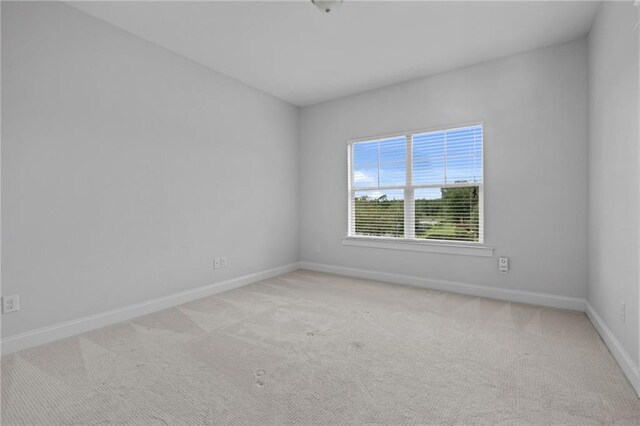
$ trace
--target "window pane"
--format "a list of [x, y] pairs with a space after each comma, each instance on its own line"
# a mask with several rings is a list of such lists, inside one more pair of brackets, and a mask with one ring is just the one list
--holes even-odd
[[353, 144], [353, 165], [364, 165], [368, 164], [377, 166], [378, 160], [378, 144], [376, 140], [372, 142], [362, 142]]
[[482, 181], [482, 125], [413, 135], [413, 183], [417, 185], [432, 184], [440, 184]]
[[415, 230], [416, 238], [423, 239], [465, 241], [475, 242], [479, 241], [479, 187], [463, 187], [459, 188], [439, 188], [415, 189]]
[[380, 140], [379, 142], [380, 156], [380, 163], [383, 164], [405, 162], [406, 160], [406, 137], [404, 136]]
[[380, 186], [394, 186], [406, 184], [406, 136], [398, 137], [381, 140], [379, 144], [380, 148], [380, 163], [379, 167], [380, 173]]
[[406, 184], [406, 138], [404, 136], [366, 142], [358, 142], [353, 144], [353, 187], [356, 188], [382, 186], [394, 186]]
[[447, 130], [446, 143], [447, 170], [446, 172], [446, 183], [479, 182], [482, 180], [482, 126], [480, 126]]
[[413, 135], [413, 184], [437, 184], [445, 182], [445, 132], [442, 131]]
[[406, 185], [406, 167], [404, 162], [396, 164], [380, 164], [380, 186], [391, 186]]
[[447, 158], [447, 183], [479, 182], [482, 180], [482, 175], [481, 162], [472, 156], [456, 156]]
[[459, 129], [447, 130], [447, 157], [465, 155], [473, 155], [475, 131], [475, 128], [463, 128]]
[[404, 237], [404, 190], [389, 190], [387, 191], [356, 191], [353, 203], [354, 210], [352, 219], [355, 223], [351, 224], [355, 235], [364, 236], [397, 237]]
[[445, 162], [443, 157], [431, 157], [433, 158], [418, 160], [414, 160], [413, 167], [413, 182], [415, 185], [428, 184], [441, 184], [445, 182]]
[[377, 165], [375, 166], [368, 165], [360, 166], [354, 165], [353, 176], [353, 188], [366, 187], [373, 187], [378, 186], [378, 172]]

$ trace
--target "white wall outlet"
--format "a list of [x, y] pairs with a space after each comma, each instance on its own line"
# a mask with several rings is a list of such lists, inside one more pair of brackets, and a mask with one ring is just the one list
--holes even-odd
[[19, 302], [19, 295], [12, 295], [10, 296], [3, 296], [2, 299], [2, 313], [5, 313], [3, 314], [14, 312], [19, 310], [20, 309]]
[[317, 254], [321, 253], [320, 252], [320, 245], [315, 245], [314, 249], [314, 253]]
[[619, 313], [621, 321], [624, 323], [626, 322], [626, 307], [624, 302], [622, 301], [620, 301], [619, 309]]
[[500, 273], [507, 273], [509, 270], [509, 258], [507, 257], [499, 257], [498, 264]]
[[222, 268], [226, 268], [227, 266], [227, 257], [222, 257], [220, 258], [221, 262], [221, 266]]
[[214, 269], [220, 269], [221, 267], [221, 259], [219, 257], [215, 257], [217, 258], [214, 258]]

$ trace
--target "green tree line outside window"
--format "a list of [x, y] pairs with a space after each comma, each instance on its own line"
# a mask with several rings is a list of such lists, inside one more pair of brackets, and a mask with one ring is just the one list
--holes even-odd
[[[436, 199], [415, 199], [415, 234], [418, 239], [454, 240], [465, 241], [479, 241], [479, 189], [475, 187], [441, 188], [441, 197]], [[394, 199], [390, 200], [385, 194], [377, 198], [362, 196], [355, 198], [355, 235], [403, 238], [404, 234], [404, 201]]]

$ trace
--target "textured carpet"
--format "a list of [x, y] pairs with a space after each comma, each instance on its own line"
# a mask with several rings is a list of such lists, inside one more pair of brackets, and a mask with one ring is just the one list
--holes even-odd
[[640, 401], [584, 314], [304, 271], [298, 271], [170, 309], [2, 358], [2, 424], [271, 424], [294, 423], [337, 424], [358, 423], [381, 424], [640, 424]]

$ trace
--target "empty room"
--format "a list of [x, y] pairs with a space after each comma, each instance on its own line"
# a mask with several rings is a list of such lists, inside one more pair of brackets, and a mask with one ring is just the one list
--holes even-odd
[[370, 1], [356, 0], [150, 1], [1, 1], [1, 209], [0, 424], [5, 425], [275, 425], [283, 424], [574, 425], [640, 425], [640, 3], [632, 1]]

